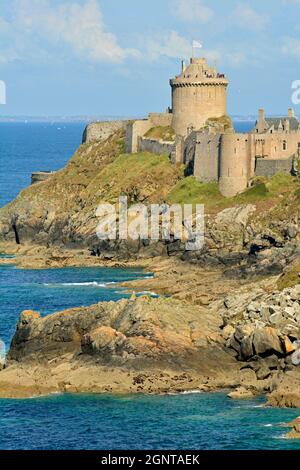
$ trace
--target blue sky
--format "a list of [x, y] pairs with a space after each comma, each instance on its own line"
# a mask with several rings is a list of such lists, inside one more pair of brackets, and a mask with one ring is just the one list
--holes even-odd
[[264, 106], [269, 114], [283, 113], [291, 104], [291, 85], [294, 80], [300, 80], [300, 0], [140, 0], [0, 0], [0, 80], [5, 81], [7, 88], [7, 105], [0, 105], [0, 115], [109, 115], [132, 116], [144, 115], [151, 111], [163, 111], [170, 103], [170, 91], [168, 80], [180, 70], [179, 60], [190, 56], [192, 39], [200, 40], [204, 45], [201, 55], [207, 56], [212, 62], [216, 60], [220, 71], [225, 72], [230, 80], [228, 99], [228, 111], [232, 114], [255, 114], [258, 108]]

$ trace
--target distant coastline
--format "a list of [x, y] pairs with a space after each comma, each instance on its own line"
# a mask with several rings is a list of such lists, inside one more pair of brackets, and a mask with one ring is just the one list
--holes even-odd
[[[0, 123], [27, 123], [25, 122], [35, 123], [33, 122], [39, 123], [43, 122], [48, 123], [77, 123], [84, 122], [86, 123], [98, 121], [108, 121], [138, 119], [142, 119], [144, 116], [131, 115], [133, 116], [109, 115], [102, 115], [92, 116], [88, 115], [70, 116], [21, 116], [0, 116]], [[232, 115], [231, 118], [236, 122], [249, 122], [256, 121], [257, 117], [256, 115]], [[274, 118], [278, 116], [274, 114]]]

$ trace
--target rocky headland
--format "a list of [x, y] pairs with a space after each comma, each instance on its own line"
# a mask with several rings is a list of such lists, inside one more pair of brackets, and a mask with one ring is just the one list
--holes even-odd
[[[0, 395], [9, 397], [34, 395], [60, 391], [83, 392], [135, 392], [162, 393], [196, 389], [207, 390], [226, 388], [233, 398], [241, 398], [267, 392], [270, 406], [300, 406], [300, 231], [299, 227], [300, 179], [279, 173], [274, 178], [253, 180], [251, 187], [241, 195], [228, 199], [222, 197], [214, 184], [200, 184], [192, 177], [184, 178], [184, 168], [170, 164], [167, 157], [144, 153], [124, 155], [124, 132], [121, 128], [104, 141], [83, 144], [65, 168], [43, 181], [26, 189], [11, 203], [0, 210], [0, 251], [15, 255], [13, 259], [0, 259], [2, 264], [13, 263], [22, 268], [52, 268], [70, 266], [139, 266], [152, 271], [155, 277], [123, 284], [130, 292], [150, 290], [162, 295], [158, 300], [143, 296], [60, 312], [43, 318], [37, 312], [27, 311], [21, 314], [4, 369], [0, 373]], [[183, 243], [173, 237], [166, 242], [132, 241], [99, 241], [94, 233], [97, 224], [96, 209], [100, 202], [116, 203], [120, 194], [126, 195], [131, 203], [204, 203], [206, 213], [205, 247], [198, 252], [187, 252]]]

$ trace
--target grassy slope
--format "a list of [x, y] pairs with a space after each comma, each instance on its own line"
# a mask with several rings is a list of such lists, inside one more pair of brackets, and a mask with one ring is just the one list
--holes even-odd
[[298, 206], [300, 202], [300, 180], [286, 174], [280, 173], [271, 178], [257, 178], [254, 182], [253, 186], [242, 193], [232, 198], [224, 198], [219, 192], [217, 183], [200, 183], [192, 176], [180, 180], [172, 189], [168, 197], [169, 203], [204, 203], [209, 211], [213, 211], [239, 204], [246, 204], [253, 203], [263, 209], [267, 207], [280, 206], [286, 202], [293, 203]]
[[183, 166], [171, 164], [167, 156], [145, 153], [124, 155], [124, 133], [120, 131], [105, 142], [82, 145], [65, 167], [46, 181], [27, 188], [10, 204], [0, 210], [0, 224], [8, 216], [17, 215], [34, 224], [37, 219], [47, 219], [49, 224], [53, 220], [70, 220], [75, 231], [85, 231], [94, 230], [94, 219], [96, 208], [100, 202], [116, 203], [120, 195], [127, 195], [130, 202], [160, 203], [166, 201], [170, 203], [204, 203], [206, 213], [215, 213], [225, 208], [240, 204], [255, 203], [261, 221], [268, 223], [271, 218], [284, 220], [291, 216], [299, 214], [300, 198], [300, 180], [284, 174], [279, 174], [269, 179], [259, 178], [254, 182], [254, 186], [234, 198], [226, 199], [220, 194], [216, 183], [201, 184], [193, 177], [183, 178]]
[[145, 137], [155, 139], [173, 142], [174, 140], [175, 142], [175, 133], [172, 127], [170, 126], [158, 126], [150, 129], [145, 135]]

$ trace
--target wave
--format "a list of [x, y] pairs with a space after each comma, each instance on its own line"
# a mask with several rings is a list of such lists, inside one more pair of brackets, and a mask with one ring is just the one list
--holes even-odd
[[196, 389], [194, 390], [190, 390], [179, 392], [167, 392], [166, 395], [176, 396], [181, 395], [188, 395], [201, 394], [204, 392], [201, 390]]
[[67, 287], [81, 287], [79, 286], [86, 287], [106, 287], [110, 285], [116, 284], [116, 282], [107, 282], [103, 283], [95, 281], [92, 281], [88, 282], [80, 282], [60, 283], [53, 283], [55, 284], [47, 283], [42, 284], [47, 287], [62, 287], [60, 286]]
[[159, 297], [159, 295], [154, 292], [145, 290], [146, 291], [141, 291], [136, 293], [137, 296], [146, 295], [154, 296], [155, 297]]

